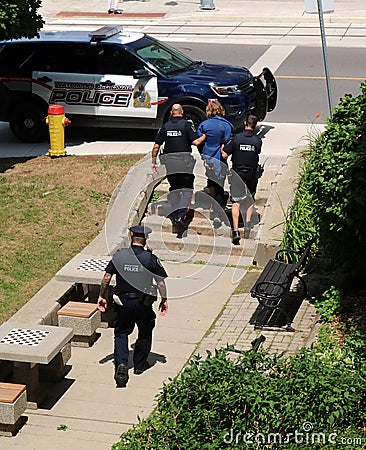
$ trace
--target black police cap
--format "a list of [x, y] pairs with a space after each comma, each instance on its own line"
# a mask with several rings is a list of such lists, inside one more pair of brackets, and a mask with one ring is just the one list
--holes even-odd
[[129, 228], [129, 229], [133, 235], [141, 236], [145, 236], [145, 237], [152, 232], [152, 229], [148, 227], [137, 225], [138, 226], [133, 226]]

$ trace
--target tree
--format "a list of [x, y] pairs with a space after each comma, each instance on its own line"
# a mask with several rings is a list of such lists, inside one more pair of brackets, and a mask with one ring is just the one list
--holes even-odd
[[41, 0], [2, 0], [0, 6], [0, 40], [26, 37], [30, 38], [36, 36], [44, 23], [43, 18], [36, 12], [41, 5]]

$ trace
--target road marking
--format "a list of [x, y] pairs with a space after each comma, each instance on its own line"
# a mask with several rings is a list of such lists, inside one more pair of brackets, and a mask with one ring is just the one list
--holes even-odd
[[[276, 75], [276, 79], [309, 79], [320, 80], [324, 80], [327, 78], [324, 76], [311, 76], [291, 75]], [[330, 79], [332, 80], [353, 81], [365, 81], [366, 77], [345, 77], [331, 76]]]
[[264, 67], [269, 67], [273, 74], [280, 66], [289, 56], [294, 50], [298, 46], [294, 45], [273, 45], [268, 48], [266, 52], [252, 65], [250, 69], [251, 73], [255, 75], [261, 73]]

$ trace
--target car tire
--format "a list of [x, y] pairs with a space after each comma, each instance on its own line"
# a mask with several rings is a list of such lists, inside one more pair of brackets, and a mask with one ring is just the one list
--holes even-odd
[[203, 121], [207, 119], [207, 117], [204, 111], [203, 110], [196, 106], [190, 105], [186, 105], [182, 105], [184, 112], [184, 118], [187, 120], [192, 121], [196, 128], [197, 128], [199, 124]]
[[47, 127], [45, 122], [45, 118], [47, 114], [47, 110], [39, 105], [31, 102], [23, 102], [14, 107], [11, 113], [9, 123], [10, 128], [15, 137], [24, 142], [31, 143], [41, 142], [45, 140], [47, 135]]

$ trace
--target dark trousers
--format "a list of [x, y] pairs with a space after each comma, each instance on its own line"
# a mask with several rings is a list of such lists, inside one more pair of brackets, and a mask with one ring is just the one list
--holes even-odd
[[214, 187], [215, 192], [215, 196], [214, 197], [217, 202], [222, 208], [226, 206], [225, 198], [225, 194], [224, 187], [220, 184], [212, 180], [208, 179], [207, 183], [207, 187], [210, 188], [210, 187]]
[[169, 192], [170, 190], [169, 198], [172, 209], [173, 210], [170, 216], [173, 219], [184, 218], [189, 210], [192, 197], [193, 193], [193, 187], [195, 178], [193, 174], [183, 173], [177, 173], [166, 176], [170, 185]]
[[138, 329], [138, 337], [135, 344], [133, 359], [134, 369], [142, 369], [146, 361], [151, 350], [152, 342], [152, 332], [155, 325], [155, 314], [150, 306], [145, 306], [136, 299], [123, 300], [124, 304], [123, 306], [116, 305], [117, 312], [117, 316], [114, 333], [114, 361], [116, 367], [123, 363], [127, 368], [129, 354], [128, 337], [133, 331], [136, 324]]

